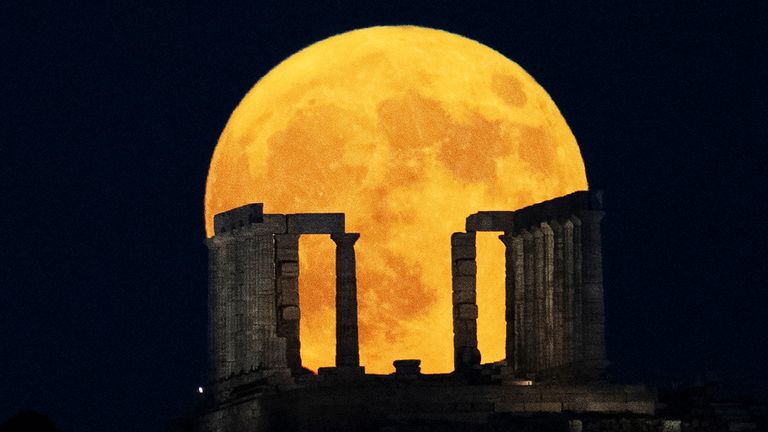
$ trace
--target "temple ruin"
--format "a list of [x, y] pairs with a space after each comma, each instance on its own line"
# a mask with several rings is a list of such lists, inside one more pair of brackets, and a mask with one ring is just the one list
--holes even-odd
[[[214, 216], [214, 236], [207, 240], [209, 252], [209, 382], [200, 424], [204, 431], [305, 430], [343, 430], [372, 430], [400, 421], [435, 419], [486, 422], [491, 416], [546, 412], [577, 414], [587, 412], [653, 414], [656, 396], [644, 387], [607, 384], [604, 373], [606, 366], [601, 240], [602, 198], [600, 192], [582, 191], [514, 211], [483, 211], [467, 216], [465, 230], [446, 239], [446, 254], [451, 254], [455, 370], [449, 374], [420, 374], [419, 360], [393, 359], [396, 371], [388, 375], [366, 374], [359, 360], [355, 243], [361, 234], [346, 232], [344, 213], [264, 214], [262, 203], [250, 204]], [[299, 326], [299, 239], [302, 234], [326, 234], [336, 245], [336, 366], [319, 369], [317, 376], [301, 366]], [[476, 232], [498, 232], [505, 248], [505, 278], [506, 320], [498, 325], [506, 330], [505, 361], [485, 365], [477, 347], [476, 262]]]
[[540, 380], [548, 378], [571, 382], [598, 379], [607, 364], [605, 352], [603, 291], [600, 222], [603, 216], [601, 193], [577, 192], [516, 211], [482, 211], [469, 216], [466, 221], [466, 232], [453, 234], [451, 239], [455, 369], [460, 370], [479, 365], [481, 356], [477, 349], [476, 260], [475, 241], [477, 231], [503, 232], [499, 237], [505, 246], [506, 366], [516, 375]]

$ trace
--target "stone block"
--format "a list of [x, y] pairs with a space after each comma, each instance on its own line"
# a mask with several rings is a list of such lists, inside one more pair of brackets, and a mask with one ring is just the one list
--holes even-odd
[[222, 233], [231, 231], [235, 229], [255, 223], [259, 223], [263, 222], [263, 203], [252, 203], [214, 215], [214, 231], [217, 235]]
[[298, 249], [280, 248], [279, 246], [276, 250], [276, 257], [277, 261], [294, 261], [294, 262], [298, 261], [299, 257]]
[[626, 410], [633, 413], [638, 414], [646, 414], [653, 415], [655, 412], [655, 402], [650, 400], [644, 401], [632, 401], [626, 402]]
[[296, 321], [300, 319], [300, 311], [299, 307], [295, 306], [287, 306], [282, 308], [281, 313], [282, 319], [288, 321]]
[[479, 365], [481, 360], [481, 355], [479, 351], [476, 346], [462, 346], [456, 345], [454, 351], [454, 360], [457, 370], [467, 366], [472, 366]]
[[461, 291], [470, 290], [474, 291], [476, 288], [476, 280], [474, 276], [454, 276], [452, 280], [453, 288], [454, 291]]
[[474, 260], [476, 257], [476, 248], [473, 244], [472, 246], [452, 246], [451, 253], [452, 259], [456, 260], [461, 259], [469, 259]]
[[287, 215], [287, 232], [298, 234], [324, 234], [341, 233], [345, 232], [345, 217], [343, 213], [310, 213], [306, 214], [291, 214]]
[[456, 319], [453, 321], [454, 329], [454, 333], [477, 333], [477, 321], [474, 319]]
[[263, 225], [271, 227], [273, 233], [286, 233], [287, 228], [286, 225], [286, 216], [282, 214], [264, 214], [263, 219]]
[[465, 228], [466, 232], [485, 231], [498, 231], [509, 232], [513, 231], [514, 227], [513, 217], [515, 212], [511, 211], [482, 211], [471, 215], [466, 219]]
[[525, 412], [525, 404], [521, 402], [514, 401], [501, 401], [496, 403], [494, 408], [495, 412], [501, 413], [508, 412]]
[[297, 262], [285, 262], [280, 264], [280, 276], [285, 277], [298, 277], [299, 273], [299, 266]]
[[455, 275], [475, 276], [477, 269], [475, 260], [457, 260], [454, 264], [455, 270]]
[[283, 290], [278, 297], [278, 301], [279, 305], [283, 306], [287, 305], [298, 306], [299, 304], [299, 294], [297, 290], [290, 289], [288, 290]]
[[566, 400], [562, 401], [563, 409], [564, 411], [579, 412], [585, 412], [589, 411], [589, 400], [580, 399], [578, 400]]
[[472, 289], [470, 290], [453, 290], [453, 304], [476, 304], [476, 290]]
[[289, 277], [281, 276], [278, 280], [279, 287], [281, 291], [294, 291], [298, 292], [298, 277]]
[[466, 332], [462, 332], [454, 334], [454, 343], [455, 347], [477, 347], [477, 337], [476, 333]]
[[587, 402], [587, 407], [586, 411], [592, 412], [615, 413], [623, 412], [627, 411], [627, 407], [626, 402], [610, 402], [592, 401]]
[[587, 402], [592, 400], [588, 394], [584, 393], [556, 392], [543, 391], [542, 394], [542, 400], [546, 402], [560, 402], [564, 403], [583, 402]]
[[475, 320], [478, 316], [478, 309], [477, 305], [473, 304], [460, 304], [454, 306], [454, 319]]
[[597, 391], [591, 392], [591, 396], [592, 400], [602, 402], [626, 402], [627, 398], [627, 394], [621, 389], [615, 389], [617, 390], [601, 391]]
[[[300, 234], [286, 234], [275, 235], [275, 247], [278, 249], [298, 249]], [[286, 219], [284, 216], [284, 220]]]
[[524, 404], [526, 412], [562, 412], [562, 404], [559, 402], [528, 402]]
[[475, 233], [453, 233], [451, 236], [451, 246], [474, 246], [476, 241], [476, 237]]

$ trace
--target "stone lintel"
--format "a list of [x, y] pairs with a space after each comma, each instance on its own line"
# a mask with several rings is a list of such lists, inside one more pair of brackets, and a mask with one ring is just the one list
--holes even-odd
[[466, 232], [487, 231], [501, 231], [512, 233], [525, 227], [531, 227], [554, 218], [566, 218], [572, 215], [587, 212], [594, 214], [602, 211], [603, 205], [602, 191], [598, 190], [579, 191], [560, 197], [545, 201], [514, 211], [481, 211], [471, 215], [466, 220]]
[[471, 215], [466, 219], [465, 228], [466, 232], [487, 231], [504, 231], [506, 232], [514, 230], [514, 222], [513, 217], [515, 212], [511, 211], [482, 211]]
[[345, 217], [344, 213], [307, 213], [303, 214], [291, 214], [287, 215], [287, 232], [298, 234], [324, 234], [343, 233], [345, 230]]
[[263, 203], [252, 203], [214, 215], [214, 233], [218, 234], [230, 231], [235, 228], [237, 228], [254, 223], [259, 223], [263, 222]]

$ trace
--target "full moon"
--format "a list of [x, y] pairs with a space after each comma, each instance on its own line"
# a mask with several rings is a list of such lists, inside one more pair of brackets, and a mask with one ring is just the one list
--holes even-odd
[[[589, 187], [577, 141], [547, 92], [517, 64], [483, 44], [445, 31], [409, 26], [391, 26], [356, 30], [322, 40], [290, 56], [258, 81], [233, 112], [215, 148], [209, 170], [205, 198], [206, 235], [213, 236], [213, 215], [248, 203], [263, 202], [266, 213], [345, 212], [348, 232], [362, 233], [356, 244], [361, 363], [369, 373], [391, 372], [393, 359], [420, 358], [424, 372], [445, 372], [453, 369], [450, 235], [464, 230], [465, 217], [480, 210], [513, 210]], [[304, 365], [312, 369], [335, 365], [334, 244], [327, 236], [303, 236], [300, 247], [301, 352]], [[504, 274], [502, 244], [493, 234], [478, 234], [478, 339], [484, 363], [504, 359]]]

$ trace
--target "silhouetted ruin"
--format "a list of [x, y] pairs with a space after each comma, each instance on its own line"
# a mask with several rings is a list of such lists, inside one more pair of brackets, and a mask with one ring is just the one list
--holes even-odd
[[[421, 374], [418, 359], [394, 360], [395, 373], [387, 375], [366, 374], [359, 361], [355, 243], [361, 234], [346, 232], [344, 213], [264, 214], [262, 203], [250, 204], [214, 216], [215, 235], [207, 241], [209, 252], [209, 321], [210, 367], [207, 403], [200, 418], [203, 431], [307, 430], [392, 430], [418, 424], [428, 428], [437, 424], [478, 426], [513, 416], [541, 413], [562, 413], [560, 420], [574, 431], [580, 427], [578, 416], [587, 413], [650, 415], [655, 411], [655, 393], [643, 386], [609, 385], [604, 378], [606, 361], [605, 344], [600, 222], [603, 215], [601, 193], [582, 191], [514, 211], [482, 211], [468, 216], [465, 231], [451, 235], [454, 347], [455, 371], [448, 374]], [[321, 368], [316, 375], [302, 367], [299, 328], [299, 237], [303, 234], [327, 234], [336, 244], [336, 366]], [[497, 231], [505, 246], [506, 298], [506, 330], [506, 360], [484, 365], [477, 347], [476, 261], [475, 240], [477, 231]]]

